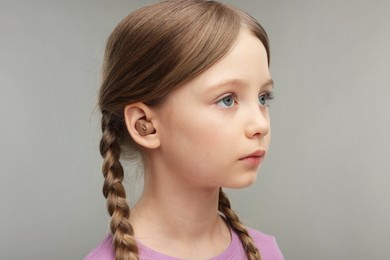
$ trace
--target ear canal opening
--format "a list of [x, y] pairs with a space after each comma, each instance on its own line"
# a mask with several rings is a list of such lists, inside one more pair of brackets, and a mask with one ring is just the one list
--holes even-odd
[[148, 120], [142, 119], [138, 119], [135, 125], [135, 127], [136, 129], [139, 134], [143, 136], [156, 133], [156, 131], [152, 123], [147, 121]]

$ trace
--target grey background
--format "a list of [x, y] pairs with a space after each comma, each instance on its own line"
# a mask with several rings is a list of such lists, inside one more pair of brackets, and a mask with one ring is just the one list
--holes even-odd
[[[264, 25], [271, 39], [272, 54], [271, 69], [276, 85], [276, 99], [271, 108], [273, 135], [270, 152], [257, 183], [246, 190], [229, 191], [234, 207], [248, 225], [276, 236], [286, 259], [310, 260], [347, 259], [390, 259], [388, 244], [390, 240], [390, 159], [389, 81], [390, 58], [390, 1], [360, 1], [352, 0], [226, 1], [248, 11]], [[108, 218], [101, 189], [103, 179], [100, 170], [101, 159], [98, 150], [99, 124], [95, 106], [101, 61], [105, 40], [118, 21], [132, 10], [152, 1], [26, 1], [0, 1], [0, 177], [0, 259], [80, 259], [101, 240], [108, 231]]]

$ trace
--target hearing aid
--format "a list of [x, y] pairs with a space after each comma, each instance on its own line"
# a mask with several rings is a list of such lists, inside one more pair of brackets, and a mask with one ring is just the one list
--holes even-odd
[[142, 119], [138, 119], [135, 125], [135, 127], [136, 129], [141, 136], [143, 136], [147, 135], [152, 134], [155, 130], [152, 123]]

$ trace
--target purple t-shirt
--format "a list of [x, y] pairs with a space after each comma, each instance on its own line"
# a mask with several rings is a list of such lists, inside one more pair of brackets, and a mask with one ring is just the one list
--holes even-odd
[[[276, 242], [275, 238], [255, 230], [248, 228], [248, 232], [253, 239], [257, 248], [258, 248], [261, 254], [262, 260], [285, 260]], [[227, 249], [217, 256], [210, 259], [212, 260], [242, 260], [246, 259], [246, 255], [238, 236], [232, 231], [232, 239], [230, 244]], [[84, 258], [84, 260], [114, 260], [115, 258], [112, 246], [112, 236], [108, 235], [103, 241]], [[140, 260], [182, 260], [182, 259], [162, 254], [155, 251], [138, 242], [139, 256]]]

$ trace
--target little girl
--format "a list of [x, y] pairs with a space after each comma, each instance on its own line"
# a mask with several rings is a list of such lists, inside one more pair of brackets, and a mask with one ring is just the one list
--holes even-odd
[[[103, 78], [99, 98], [99, 106], [102, 113], [102, 137], [99, 150], [104, 159], [102, 170], [105, 178], [103, 190], [111, 220], [110, 225], [111, 233], [85, 258], [90, 260], [107, 259], [125, 260], [130, 259], [200, 259], [231, 260], [249, 259], [278, 260], [283, 258], [274, 238], [244, 226], [230, 206], [230, 202], [221, 187], [242, 188], [251, 185], [256, 179], [258, 170], [266, 154], [270, 140], [270, 126], [268, 106], [272, 96], [273, 83], [269, 70], [269, 45], [266, 32], [253, 18], [231, 6], [214, 1], [192, 0], [171, 0], [144, 7], [132, 13], [119, 23], [108, 39], [103, 67]], [[124, 173], [120, 159], [124, 155], [141, 160], [144, 167], [144, 185], [142, 196], [130, 211], [123, 184]]]

